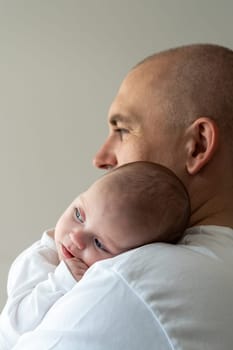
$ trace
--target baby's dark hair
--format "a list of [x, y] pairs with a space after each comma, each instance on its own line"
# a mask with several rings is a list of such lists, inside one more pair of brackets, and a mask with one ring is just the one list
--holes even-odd
[[188, 225], [190, 217], [190, 203], [189, 196], [185, 187], [181, 181], [172, 171], [165, 167], [156, 163], [140, 161], [125, 164], [109, 172], [104, 176], [114, 176], [114, 184], [111, 188], [111, 192], [119, 198], [121, 209], [123, 212], [127, 212], [128, 217], [136, 225], [144, 230], [151, 230], [151, 241], [171, 243], [175, 243], [182, 238], [184, 231]]

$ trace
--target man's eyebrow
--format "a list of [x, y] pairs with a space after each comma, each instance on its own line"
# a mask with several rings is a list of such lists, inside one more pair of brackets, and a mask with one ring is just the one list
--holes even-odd
[[132, 124], [132, 118], [129, 117], [124, 115], [118, 114], [114, 114], [116, 115], [112, 115], [109, 119], [109, 123], [114, 126], [115, 126], [120, 122], [130, 124]]

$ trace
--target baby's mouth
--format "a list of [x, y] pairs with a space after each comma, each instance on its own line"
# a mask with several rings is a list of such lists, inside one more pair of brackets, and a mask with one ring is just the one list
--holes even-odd
[[61, 243], [61, 248], [63, 256], [67, 259], [75, 258], [74, 257], [74, 255], [62, 244]]

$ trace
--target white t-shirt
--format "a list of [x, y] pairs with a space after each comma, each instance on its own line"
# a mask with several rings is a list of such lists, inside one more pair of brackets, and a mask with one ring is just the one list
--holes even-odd
[[77, 283], [68, 269], [64, 262], [59, 263], [58, 255], [54, 241], [50, 235], [50, 231], [43, 233], [41, 240], [36, 242], [17, 257], [10, 268], [7, 286], [8, 299], [0, 317], [0, 350], [5, 350], [12, 349], [20, 335], [35, 328], [41, 321], [51, 306]]
[[13, 349], [22, 350], [151, 350], [233, 350], [233, 230], [225, 227], [209, 226], [202, 226], [187, 230], [187, 234], [179, 245], [159, 244], [152, 244], [127, 252], [116, 257], [95, 263], [78, 283], [52, 306], [40, 324], [34, 331], [24, 334]]

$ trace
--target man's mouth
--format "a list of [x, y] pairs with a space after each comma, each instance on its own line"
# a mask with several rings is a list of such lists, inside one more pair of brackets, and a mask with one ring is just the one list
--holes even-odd
[[75, 256], [62, 244], [61, 243], [61, 248], [63, 256], [67, 259], [73, 258]]

